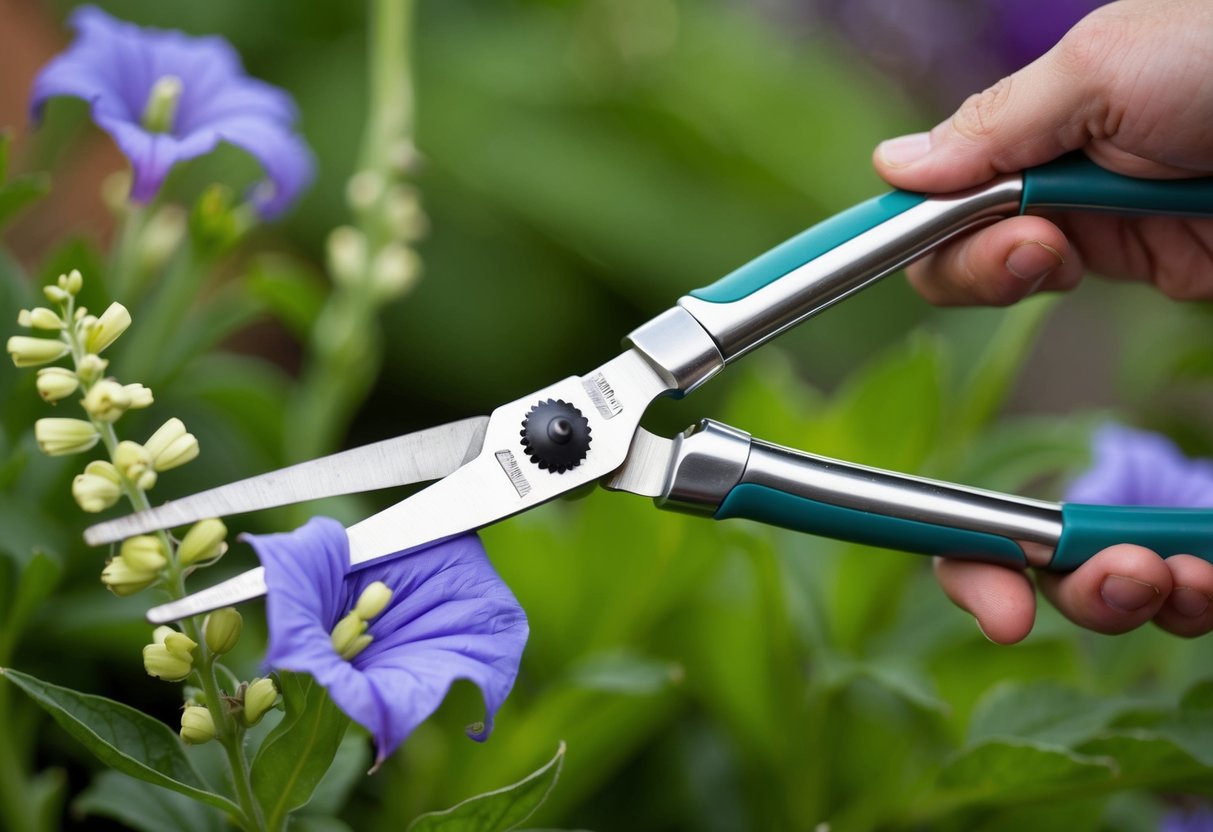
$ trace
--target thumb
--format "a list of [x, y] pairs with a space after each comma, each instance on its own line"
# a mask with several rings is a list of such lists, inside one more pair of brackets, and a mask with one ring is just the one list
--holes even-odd
[[1095, 94], [1096, 78], [1075, 69], [1084, 63], [1065, 59], [1068, 44], [1064, 38], [1053, 50], [1031, 64], [980, 93], [970, 96], [950, 118], [930, 131], [887, 140], [878, 146], [872, 158], [879, 174], [895, 187], [922, 192], [948, 192], [980, 184], [998, 175], [1041, 164], [1086, 144], [1091, 136], [1088, 127], [1096, 115], [1102, 96]]

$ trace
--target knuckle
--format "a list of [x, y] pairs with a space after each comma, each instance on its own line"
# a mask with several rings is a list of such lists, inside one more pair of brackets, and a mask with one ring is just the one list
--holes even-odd
[[1099, 78], [1110, 57], [1121, 53], [1127, 45], [1125, 27], [1116, 15], [1104, 11], [1090, 14], [1073, 27], [1056, 46], [1056, 58], [1062, 70], [1070, 77], [1084, 79]]
[[1001, 114], [1010, 98], [1013, 81], [1011, 77], [1005, 77], [983, 91], [970, 96], [953, 115], [951, 122], [956, 133], [969, 140], [980, 141], [990, 138], [996, 131], [1000, 121]]

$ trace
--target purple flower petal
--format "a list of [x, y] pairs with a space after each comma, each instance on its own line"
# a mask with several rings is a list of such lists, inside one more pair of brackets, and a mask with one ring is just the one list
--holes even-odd
[[[220, 37], [192, 37], [179, 32], [139, 27], [113, 18], [95, 7], [82, 7], [71, 15], [70, 24], [78, 34], [71, 47], [51, 61], [34, 81], [30, 112], [37, 119], [48, 99], [62, 95], [87, 100], [95, 123], [111, 135], [133, 167], [132, 199], [145, 202], [155, 196], [173, 164], [210, 153], [221, 140], [250, 152], [266, 172], [268, 181], [254, 191], [254, 201], [264, 218], [282, 213], [312, 181], [314, 164], [310, 151], [294, 129], [298, 113], [288, 93], [246, 75], [236, 51]], [[170, 75], [182, 81], [182, 91], [170, 132], [151, 133], [141, 123], [149, 96], [157, 81]]]
[[1213, 507], [1213, 461], [1188, 459], [1172, 441], [1158, 434], [1111, 425], [1101, 429], [1094, 438], [1094, 465], [1071, 485], [1065, 496], [1067, 501], [1076, 503], [1176, 507]]
[[[267, 663], [276, 668], [311, 673], [346, 714], [369, 730], [377, 743], [377, 765], [440, 705], [454, 679], [467, 679], [480, 686], [485, 704], [484, 730], [471, 736], [482, 741], [491, 732], [494, 716], [513, 686], [529, 630], [524, 611], [491, 566], [477, 536], [466, 535], [399, 558], [388, 559], [347, 575], [350, 549], [344, 527], [328, 518], [315, 518], [293, 533], [246, 537], [256, 551], [266, 571], [269, 636]], [[382, 581], [394, 592], [386, 609], [370, 623], [371, 644], [351, 660], [343, 659], [331, 645], [331, 632], [339, 620], [351, 610], [364, 589], [374, 581]]]

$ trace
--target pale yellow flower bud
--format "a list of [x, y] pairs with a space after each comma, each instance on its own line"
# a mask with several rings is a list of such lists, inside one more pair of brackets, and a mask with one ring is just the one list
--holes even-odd
[[39, 393], [46, 402], [56, 402], [74, 393], [79, 387], [78, 375], [64, 367], [46, 367], [38, 370], [36, 384]]
[[348, 660], [353, 658], [371, 642], [371, 637], [364, 634], [368, 624], [356, 614], [352, 612], [341, 619], [333, 629], [331, 635], [331, 642], [335, 651], [343, 658]]
[[88, 391], [82, 401], [82, 405], [87, 413], [96, 421], [111, 423], [120, 418], [130, 406], [130, 398], [123, 385], [108, 379], [104, 379], [95, 383]]
[[88, 354], [83, 357], [77, 366], [77, 374], [83, 384], [91, 384], [95, 382], [103, 376], [108, 365], [108, 361], [92, 354]]
[[100, 435], [92, 423], [87, 421], [67, 418], [43, 418], [35, 421], [35, 438], [41, 450], [52, 457], [82, 452], [90, 449], [99, 441]]
[[224, 539], [227, 533], [226, 526], [217, 517], [200, 521], [192, 526], [182, 539], [177, 551], [178, 559], [181, 565], [186, 566], [203, 561], [208, 561], [220, 557], [227, 549]]
[[81, 291], [83, 283], [83, 279], [79, 270], [73, 269], [68, 274], [59, 276], [57, 283], [60, 288], [72, 295], [76, 295]]
[[184, 708], [181, 718], [180, 737], [188, 744], [194, 745], [206, 743], [216, 737], [216, 731], [212, 716], [206, 707], [191, 705]]
[[172, 418], [165, 422], [144, 445], [151, 458], [153, 468], [157, 471], [165, 471], [187, 463], [196, 457], [199, 451], [197, 439], [187, 431], [180, 419]]
[[228, 607], [212, 612], [206, 617], [203, 627], [206, 644], [213, 654], [224, 655], [234, 648], [239, 639], [242, 629], [242, 616], [234, 608]]
[[373, 207], [382, 195], [385, 189], [384, 177], [376, 171], [370, 170], [364, 170], [353, 175], [348, 181], [346, 187], [346, 200], [355, 211], [365, 211]]
[[53, 331], [62, 330], [64, 323], [58, 313], [48, 308], [38, 307], [31, 310], [20, 310], [18, 317], [18, 324], [25, 327], [43, 330]]
[[164, 625], [157, 627], [153, 632], [153, 642], [162, 645], [171, 652], [182, 656], [189, 655], [198, 647], [197, 643], [181, 632], [170, 626]]
[[129, 312], [121, 303], [113, 302], [106, 310], [85, 332], [85, 348], [89, 353], [98, 354], [110, 345], [129, 327], [131, 320]]
[[249, 684], [245, 691], [243, 699], [243, 720], [248, 727], [257, 724], [261, 719], [276, 703], [278, 696], [278, 691], [272, 679], [268, 678], [259, 678]]
[[110, 211], [117, 216], [122, 216], [126, 214], [129, 208], [129, 200], [132, 182], [130, 171], [120, 170], [106, 177], [101, 184], [100, 193], [103, 202]]
[[129, 440], [124, 440], [117, 445], [113, 455], [113, 461], [119, 473], [129, 482], [144, 490], [150, 489], [156, 482], [156, 473], [152, 466], [152, 458], [145, 447]]
[[47, 300], [53, 303], [63, 304], [69, 299], [69, 293], [64, 289], [55, 285], [48, 285], [43, 287], [43, 293]]
[[116, 469], [110, 463], [102, 461], [89, 462], [84, 473], [75, 477], [72, 484], [72, 493], [79, 506], [86, 512], [95, 513], [105, 510], [115, 504], [122, 495], [122, 489]]
[[7, 342], [7, 349], [16, 367], [30, 367], [48, 363], [65, 356], [70, 349], [66, 343], [58, 339], [42, 338], [27, 336], [11, 336]]
[[129, 409], [143, 409], [153, 404], [154, 398], [151, 389], [139, 383], [124, 384], [124, 388], [129, 398]]
[[159, 537], [150, 535], [139, 535], [127, 539], [122, 542], [120, 550], [120, 555], [128, 566], [135, 570], [146, 573], [158, 573], [168, 565], [167, 552], [163, 542]]
[[353, 614], [364, 620], [369, 621], [382, 613], [392, 598], [393, 592], [386, 584], [380, 581], [375, 581], [367, 586], [360, 595], [353, 610]]
[[139, 238], [138, 253], [140, 267], [149, 272], [161, 268], [175, 252], [185, 235], [186, 229], [187, 213], [183, 207], [173, 204], [167, 204], [160, 208], [148, 222]]
[[335, 282], [347, 285], [358, 284], [367, 268], [368, 255], [365, 235], [357, 229], [350, 226], [341, 226], [333, 229], [327, 240], [327, 262], [330, 273]]
[[421, 274], [421, 261], [419, 255], [412, 249], [402, 243], [388, 243], [376, 254], [371, 267], [371, 279], [376, 295], [384, 301], [400, 297], [406, 293], [415, 285]]
[[132, 595], [150, 586], [157, 581], [159, 577], [157, 573], [132, 568], [120, 555], [111, 559], [104, 568], [101, 574], [101, 582], [116, 595], [123, 597]]
[[428, 220], [423, 210], [416, 190], [407, 186], [401, 185], [393, 188], [388, 194], [384, 203], [384, 213], [387, 224], [397, 239], [412, 241], [424, 236], [428, 229]]
[[192, 657], [188, 655], [182, 656], [169, 650], [161, 644], [150, 644], [143, 647], [143, 661], [146, 672], [151, 676], [165, 681], [176, 682], [186, 679], [192, 671]]

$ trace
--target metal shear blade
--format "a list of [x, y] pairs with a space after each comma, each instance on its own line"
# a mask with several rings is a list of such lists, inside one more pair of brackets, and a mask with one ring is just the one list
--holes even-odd
[[[497, 408], [488, 420], [477, 455], [435, 483], [399, 503], [348, 528], [351, 567], [362, 567], [385, 557], [401, 556], [447, 538], [471, 531], [526, 510], [603, 477], [623, 465], [643, 413], [653, 399], [669, 390], [669, 385], [640, 354], [630, 349], [587, 376], [570, 378]], [[535, 467], [518, 458], [520, 428], [533, 405], [550, 399], [564, 401], [575, 407], [590, 420], [592, 439], [585, 460], [575, 467], [560, 473]], [[266, 592], [263, 571], [259, 567], [183, 599], [151, 609], [147, 618], [154, 623], [163, 623], [258, 597]], [[341, 454], [304, 464], [314, 476], [324, 476], [325, 463], [345, 456]], [[227, 512], [248, 510], [239, 490], [224, 498], [235, 503]], [[156, 528], [155, 518], [130, 526], [138, 529]], [[245, 493], [258, 494], [265, 484], [264, 478], [252, 478], [262, 485]], [[288, 498], [271, 503], [277, 505], [295, 501]], [[179, 515], [166, 512], [163, 516], [174, 519]], [[270, 497], [259, 497], [259, 507]], [[140, 514], [122, 520], [135, 520]]]

